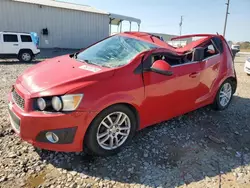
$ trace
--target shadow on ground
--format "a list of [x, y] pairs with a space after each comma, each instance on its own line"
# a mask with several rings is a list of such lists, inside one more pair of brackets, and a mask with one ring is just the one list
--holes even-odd
[[34, 65], [42, 61], [40, 60], [34, 60], [30, 62], [26, 63], [27, 62], [22, 62], [18, 60], [13, 59], [11, 60], [0, 62], [0, 65], [8, 65], [6, 66], [13, 65]]
[[[250, 145], [250, 127], [249, 123], [250, 103], [249, 99], [234, 96], [231, 106], [227, 110], [220, 112], [216, 112], [207, 107], [195, 111], [160, 124], [145, 129], [137, 133], [131, 144], [118, 154], [110, 157], [93, 157], [80, 153], [66, 153], [43, 151], [37, 151], [41, 158], [56, 167], [78, 172], [83, 176], [87, 175], [104, 179], [117, 181], [123, 183], [133, 183], [150, 186], [173, 187], [200, 181], [208, 177], [221, 176], [221, 174], [227, 173], [241, 166], [250, 165], [249, 153]], [[218, 184], [222, 181], [218, 179]]]
[[52, 49], [41, 49], [41, 53], [37, 56], [37, 59], [46, 59], [55, 57], [67, 54], [71, 54], [76, 52], [80, 50], [74, 49], [66, 49], [54, 48]]

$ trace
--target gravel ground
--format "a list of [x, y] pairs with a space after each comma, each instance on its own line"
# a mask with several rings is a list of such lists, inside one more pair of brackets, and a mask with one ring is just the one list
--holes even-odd
[[20, 140], [13, 132], [10, 127], [7, 112], [7, 102], [6, 97], [11, 85], [15, 80], [24, 70], [33, 65], [20, 63], [16, 61], [0, 62], [0, 71], [1, 75], [0, 90], [0, 187], [52, 187], [62, 188], [67, 187], [75, 188], [80, 187], [169, 187], [190, 187], [194, 188], [203, 187], [235, 187], [250, 188], [250, 125], [249, 121], [250, 107], [250, 78], [243, 71], [244, 62], [246, 58], [246, 53], [236, 58], [235, 63], [238, 79], [238, 89], [229, 108], [222, 112], [216, 112], [207, 107], [195, 111], [163, 123], [148, 128], [137, 133], [131, 144], [125, 148], [122, 152], [117, 155], [109, 157], [90, 157], [82, 153], [65, 153], [45, 151], [37, 149], [25, 142]]

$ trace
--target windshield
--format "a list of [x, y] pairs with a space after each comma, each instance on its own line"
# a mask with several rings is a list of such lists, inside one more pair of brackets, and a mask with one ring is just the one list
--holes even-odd
[[122, 66], [127, 64], [140, 53], [147, 50], [152, 49], [158, 47], [156, 45], [139, 40], [133, 38], [117, 35], [112, 37], [111, 37], [104, 40], [90, 47], [76, 55], [76, 59], [80, 61], [83, 61], [87, 63], [94, 64], [99, 66], [112, 67], [117, 67]]

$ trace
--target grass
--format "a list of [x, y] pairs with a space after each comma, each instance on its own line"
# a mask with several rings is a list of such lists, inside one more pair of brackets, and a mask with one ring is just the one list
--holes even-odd
[[240, 52], [250, 52], [250, 49], [240, 49]]

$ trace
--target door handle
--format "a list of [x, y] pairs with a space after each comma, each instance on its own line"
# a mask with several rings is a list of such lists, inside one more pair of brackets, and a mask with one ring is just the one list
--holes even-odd
[[189, 73], [189, 77], [193, 78], [197, 77], [200, 73], [198, 72], [194, 72], [190, 74]]
[[13, 46], [18, 46], [18, 44], [13, 44]]

